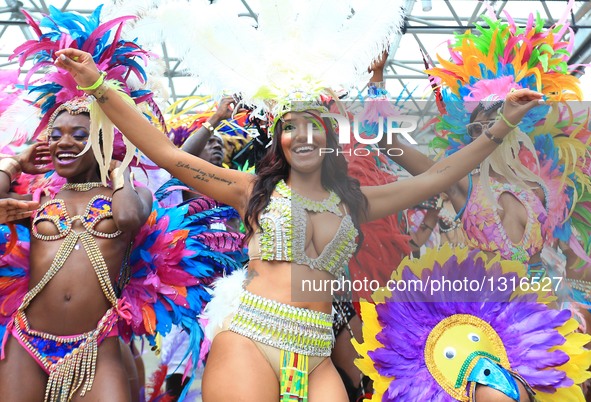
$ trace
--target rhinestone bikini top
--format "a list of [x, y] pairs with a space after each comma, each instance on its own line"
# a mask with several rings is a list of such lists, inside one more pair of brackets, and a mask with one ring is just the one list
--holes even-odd
[[[314, 269], [327, 271], [336, 277], [345, 275], [345, 268], [356, 248], [355, 240], [358, 234], [350, 215], [344, 215], [338, 207], [342, 200], [332, 191], [328, 198], [322, 201], [315, 201], [305, 198], [294, 192], [282, 180], [277, 185], [275, 191], [282, 197], [272, 196], [269, 203], [262, 213], [259, 219], [260, 228], [251, 239], [249, 243], [249, 258], [253, 260], [258, 259], [268, 261], [286, 261], [308, 266]], [[305, 252], [306, 227], [308, 211], [314, 213], [329, 212], [342, 217], [338, 230], [333, 238], [316, 258], [309, 257]]]
[[[72, 225], [75, 220], [80, 220], [87, 231], [94, 236], [102, 238], [113, 238], [119, 236], [122, 232], [106, 233], [100, 232], [94, 229], [97, 224], [102, 220], [112, 218], [112, 200], [108, 197], [100, 194], [95, 196], [89, 201], [84, 214], [71, 217], [69, 215], [64, 201], [60, 199], [52, 199], [43, 204], [36, 212], [33, 218], [32, 232], [35, 237], [41, 240], [48, 241], [61, 239], [67, 236], [72, 229]], [[38, 233], [37, 224], [42, 221], [48, 221], [53, 222], [58, 230], [58, 234], [52, 235], [45, 235]]]

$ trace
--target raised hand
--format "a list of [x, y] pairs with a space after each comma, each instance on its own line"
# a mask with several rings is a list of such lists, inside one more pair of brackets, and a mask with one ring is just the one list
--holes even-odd
[[231, 118], [234, 112], [234, 108], [236, 101], [231, 97], [225, 97], [220, 100], [217, 109], [212, 118], [216, 120], [218, 123], [224, 120], [227, 120]]
[[543, 97], [541, 93], [533, 91], [529, 89], [522, 89], [511, 92], [506, 96], [502, 111], [504, 118], [510, 123], [509, 127], [517, 125], [523, 118], [528, 111], [537, 106], [544, 104]]
[[56, 56], [55, 65], [69, 72], [80, 87], [90, 87], [99, 79], [100, 73], [92, 57], [89, 53], [76, 49], [69, 48], [56, 51]]
[[19, 163], [23, 172], [29, 174], [42, 174], [51, 170], [50, 163], [52, 162], [47, 143], [35, 143], [27, 148], [14, 158], [19, 162]]
[[39, 202], [29, 201], [25, 201], [8, 198], [0, 199], [0, 224], [29, 217], [39, 206]]
[[387, 50], [384, 50], [380, 56], [374, 61], [372, 63], [368, 69], [368, 72], [383, 72], [383, 70], [386, 64], [389, 54]]

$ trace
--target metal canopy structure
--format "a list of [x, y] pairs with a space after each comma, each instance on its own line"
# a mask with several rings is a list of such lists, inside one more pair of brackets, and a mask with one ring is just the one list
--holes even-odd
[[[502, 18], [502, 11], [507, 10], [518, 23], [525, 23], [530, 13], [539, 13], [547, 22], [548, 27], [563, 15], [568, 4], [567, 0], [508, 1], [450, 0], [405, 0], [406, 18], [405, 27], [392, 43], [385, 73], [386, 87], [391, 94], [401, 94], [414, 104], [422, 123], [426, 123], [436, 113], [433, 96], [424, 71], [423, 53], [429, 61], [436, 61], [436, 53], [446, 54], [445, 44], [454, 34], [473, 27], [483, 13], [494, 13]], [[37, 19], [48, 13], [50, 5], [65, 11], [73, 11], [89, 15], [103, 0], [1, 0], [5, 6], [0, 5], [0, 69], [17, 68], [16, 64], [7, 60], [14, 47], [33, 36], [20, 10], [25, 10]], [[165, 67], [165, 79], [168, 85], [171, 103], [186, 96], [201, 94], [200, 82], [187, 74], [182, 63], [167, 44], [163, 43], [160, 49], [150, 49], [162, 56]], [[571, 59], [572, 63], [583, 64], [591, 62], [591, 2], [578, 0], [570, 14], [570, 21], [575, 33], [575, 46]], [[214, 0], [228, 2], [242, 18], [256, 18], [257, 3], [264, 0]]]

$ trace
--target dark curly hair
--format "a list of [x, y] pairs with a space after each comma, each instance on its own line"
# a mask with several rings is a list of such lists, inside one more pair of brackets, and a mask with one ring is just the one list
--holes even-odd
[[[281, 145], [281, 137], [283, 130], [283, 123], [280, 119], [275, 126], [273, 142], [265, 156], [258, 162], [252, 193], [247, 206], [244, 221], [248, 237], [252, 236], [255, 227], [259, 227], [259, 219], [260, 215], [269, 202], [276, 185], [281, 180], [287, 180], [290, 167], [283, 152]], [[360, 216], [367, 217], [368, 203], [366, 196], [362, 193], [359, 181], [349, 176], [347, 172], [348, 164], [342, 153], [332, 152], [326, 154], [322, 162], [321, 181], [322, 186], [327, 190], [335, 192], [346, 206], [359, 233], [358, 247], [363, 243], [363, 236], [360, 226]], [[337, 140], [337, 136], [331, 122], [327, 118], [323, 118], [323, 124], [326, 129], [327, 147], [335, 150], [340, 148]]]

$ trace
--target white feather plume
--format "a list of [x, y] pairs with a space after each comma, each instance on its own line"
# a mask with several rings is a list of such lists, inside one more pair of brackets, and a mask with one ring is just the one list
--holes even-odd
[[20, 146], [33, 139], [34, 133], [40, 122], [40, 114], [38, 108], [25, 101], [24, 96], [19, 96], [2, 114], [0, 120], [0, 149], [9, 145]]
[[208, 320], [204, 331], [206, 338], [212, 341], [218, 331], [221, 330], [225, 320], [236, 312], [240, 303], [240, 297], [242, 293], [244, 281], [246, 280], [247, 269], [240, 269], [227, 276], [216, 280], [213, 284], [214, 289], [212, 300], [206, 306], [201, 316], [204, 320]]
[[205, 0], [192, 1], [174, 0], [159, 3], [153, 0], [125, 0], [123, 11], [135, 13], [139, 18], [131, 32], [144, 43], [158, 44], [164, 42], [183, 60], [188, 69], [218, 95], [223, 92], [240, 92], [249, 101], [266, 96], [281, 99], [296, 91], [314, 95], [322, 88], [348, 88], [367, 78], [367, 68], [387, 46], [394, 33], [398, 32], [404, 16], [401, 0], [264, 0], [257, 3], [257, 22], [252, 18], [238, 16], [238, 8], [231, 7], [230, 0], [219, 0], [213, 4]]

